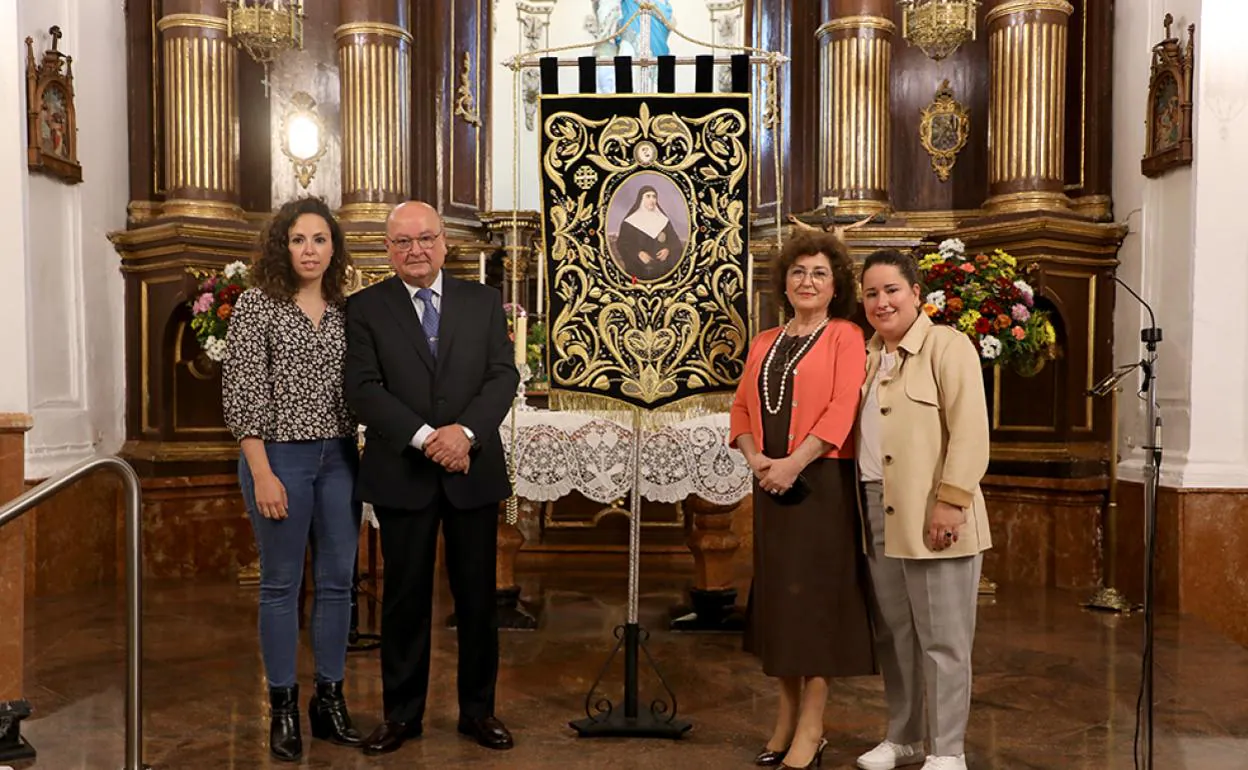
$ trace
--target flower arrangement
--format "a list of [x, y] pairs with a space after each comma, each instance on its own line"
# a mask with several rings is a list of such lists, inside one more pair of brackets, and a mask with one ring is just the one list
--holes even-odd
[[201, 279], [195, 298], [188, 303], [193, 314], [191, 326], [201, 347], [208, 358], [215, 362], [221, 362], [225, 353], [228, 324], [235, 304], [240, 296], [249, 286], [249, 271], [247, 265], [239, 260], [225, 266], [222, 271], [207, 273], [192, 270], [193, 275]]
[[1056, 357], [1056, 334], [1047, 312], [1034, 308], [1034, 289], [1016, 274], [1017, 260], [1002, 250], [967, 257], [962, 240], [950, 239], [940, 243], [937, 251], [922, 258], [919, 267], [928, 293], [924, 299], [923, 309], [933, 322], [951, 326], [966, 334], [975, 345], [984, 365], [1006, 364], [1025, 375], [1037, 373], [1047, 361]]

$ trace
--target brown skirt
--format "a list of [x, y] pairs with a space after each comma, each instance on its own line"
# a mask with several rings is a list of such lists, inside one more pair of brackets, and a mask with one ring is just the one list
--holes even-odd
[[764, 674], [776, 677], [799, 676], [844, 677], [877, 674], [870, 612], [869, 575], [861, 544], [861, 522], [856, 510], [854, 461], [816, 458], [803, 472], [811, 493], [798, 505], [780, 505], [754, 483], [754, 575], [747, 606], [745, 649], [762, 659]]

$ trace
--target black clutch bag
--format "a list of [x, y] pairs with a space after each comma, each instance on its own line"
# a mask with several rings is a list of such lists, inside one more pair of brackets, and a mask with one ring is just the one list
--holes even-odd
[[787, 506], [796, 505], [804, 501], [811, 491], [808, 483], [804, 476], [799, 473], [794, 482], [787, 490], [781, 493], [769, 493], [776, 503]]

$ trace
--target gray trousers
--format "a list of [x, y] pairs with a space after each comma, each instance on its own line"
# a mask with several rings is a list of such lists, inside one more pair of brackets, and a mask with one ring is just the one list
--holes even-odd
[[[877, 654], [884, 678], [890, 718], [887, 739], [899, 744], [917, 743], [930, 736], [929, 754], [941, 756], [962, 754], [971, 698], [972, 665], [971, 661], [982, 556], [928, 559], [892, 558], [885, 556], [882, 487], [878, 482], [867, 482], [864, 487], [867, 511], [868, 561], [876, 599], [877, 625]], [[928, 705], [926, 729], [923, 720], [924, 697]]]

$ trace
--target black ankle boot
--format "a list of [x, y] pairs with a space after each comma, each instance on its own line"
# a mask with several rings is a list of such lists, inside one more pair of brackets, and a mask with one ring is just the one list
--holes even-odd
[[271, 720], [270, 733], [270, 752], [276, 759], [289, 762], [298, 761], [302, 754], [302, 745], [298, 704], [298, 684], [290, 687], [270, 687]]
[[335, 744], [347, 746], [359, 746], [362, 742], [362, 736], [353, 726], [346, 704], [342, 688], [343, 682], [323, 682], [317, 681], [315, 694], [310, 700], [308, 708], [312, 734], [314, 738], [328, 740]]

